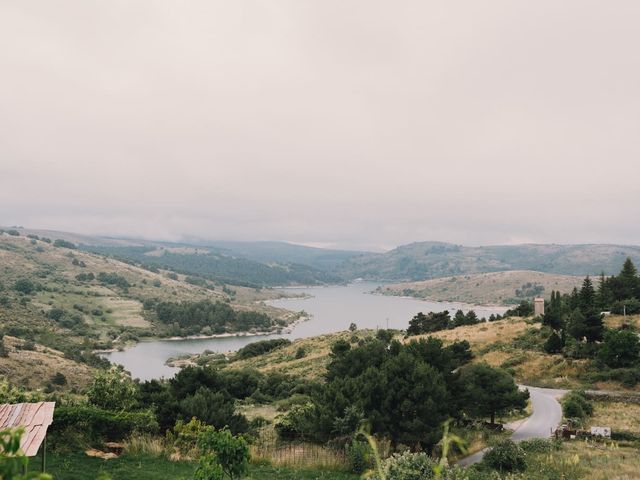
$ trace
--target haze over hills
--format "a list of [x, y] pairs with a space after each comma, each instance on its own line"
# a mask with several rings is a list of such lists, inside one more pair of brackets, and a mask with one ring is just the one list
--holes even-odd
[[404, 245], [383, 253], [364, 252], [318, 248], [277, 241], [237, 241], [191, 240], [183, 242], [166, 242], [141, 239], [83, 235], [73, 233], [19, 228], [23, 234], [36, 234], [68, 240], [78, 244], [82, 249], [157, 268], [166, 268], [189, 274], [199, 275], [231, 284], [257, 286], [311, 285], [340, 283], [360, 278], [373, 281], [403, 282], [482, 273], [522, 270], [564, 275], [597, 275], [603, 272], [608, 275], [617, 273], [628, 256], [636, 263], [640, 263], [640, 246], [597, 244], [571, 245], [547, 244], [498, 245], [471, 247], [442, 242], [418, 242]]
[[533, 244], [494, 246], [468, 247], [440, 242], [419, 242], [403, 246], [381, 254], [373, 253], [351, 258], [341, 264], [335, 273], [347, 278], [362, 278], [372, 280], [413, 281], [456, 275], [514, 270], [530, 270], [567, 275], [595, 275], [603, 271], [610, 275], [618, 272], [626, 258], [630, 257], [637, 264], [640, 260], [640, 246], [630, 246], [597, 244], [589, 245], [537, 245]]

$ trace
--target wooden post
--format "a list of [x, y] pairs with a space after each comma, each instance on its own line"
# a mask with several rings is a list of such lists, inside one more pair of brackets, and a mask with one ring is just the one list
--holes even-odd
[[45, 472], [46, 464], [46, 443], [47, 445], [46, 435], [45, 435], [42, 446], [42, 447], [41, 470], [43, 474]]

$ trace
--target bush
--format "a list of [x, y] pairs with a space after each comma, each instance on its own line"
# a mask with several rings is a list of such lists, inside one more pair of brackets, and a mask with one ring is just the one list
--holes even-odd
[[565, 418], [582, 420], [593, 414], [593, 405], [583, 392], [577, 391], [572, 391], [566, 395], [562, 402], [563, 414]]
[[640, 357], [640, 341], [636, 333], [629, 330], [610, 330], [605, 333], [603, 345], [598, 353], [598, 358], [606, 365], [613, 368], [629, 367], [635, 364]]
[[492, 469], [502, 472], [509, 472], [524, 471], [526, 468], [526, 454], [523, 448], [510, 440], [504, 440], [497, 444], [486, 453], [483, 459], [482, 463]]
[[54, 421], [49, 428], [53, 434], [60, 434], [68, 429], [83, 432], [91, 442], [110, 441], [119, 441], [134, 433], [147, 433], [152, 434], [158, 432], [158, 425], [154, 415], [151, 411], [133, 412], [115, 412], [92, 406], [82, 406], [60, 405], [54, 411]]
[[181, 420], [177, 421], [173, 429], [167, 431], [166, 436], [167, 442], [181, 457], [188, 458], [197, 458], [200, 454], [197, 445], [198, 438], [203, 434], [212, 430], [213, 426], [207, 425], [194, 417], [190, 421], [186, 423]]
[[129, 410], [137, 404], [138, 400], [138, 389], [129, 376], [123, 371], [114, 367], [108, 370], [98, 372], [95, 377], [87, 392], [87, 396], [90, 403], [98, 407], [114, 411], [125, 410]]
[[558, 450], [562, 449], [562, 443], [556, 440], [537, 438], [533, 438], [535, 439], [526, 440], [519, 443], [520, 447], [527, 453], [551, 453]]
[[30, 294], [36, 291], [38, 287], [34, 282], [29, 279], [20, 279], [15, 282], [13, 287], [15, 291], [25, 294]]
[[74, 243], [61, 239], [56, 239], [53, 243], [54, 246], [57, 247], [72, 249], [76, 249], [77, 247]]
[[[412, 453], [407, 451], [401, 454], [394, 454], [383, 462], [382, 469], [387, 480], [426, 480], [435, 478], [434, 468], [436, 464], [432, 458], [425, 453]], [[372, 477], [377, 480], [379, 477]]]
[[200, 435], [197, 443], [198, 447], [203, 453], [195, 473], [195, 480], [216, 480], [221, 479], [227, 476], [231, 479], [244, 477], [248, 472], [249, 448], [245, 440], [241, 437], [233, 436], [229, 430], [225, 429], [218, 431], [211, 430], [205, 432]]
[[59, 372], [56, 373], [56, 374], [52, 376], [51, 381], [52, 384], [56, 385], [63, 386], [67, 384], [67, 380], [65, 375]]
[[554, 330], [551, 334], [546, 341], [543, 347], [546, 352], [552, 354], [557, 353], [561, 353], [564, 346], [561, 338]]
[[373, 466], [371, 451], [369, 444], [354, 439], [346, 448], [346, 458], [350, 471], [356, 474], [361, 474], [363, 473]]
[[633, 298], [623, 300], [614, 302], [611, 307], [611, 313], [622, 315], [624, 313], [631, 315], [640, 313], [640, 300]]
[[237, 351], [234, 358], [237, 359], [245, 359], [255, 357], [285, 346], [291, 344], [291, 341], [287, 339], [272, 339], [270, 340], [264, 340], [251, 343], [242, 348]]
[[47, 316], [55, 321], [58, 321], [65, 313], [66, 312], [62, 309], [58, 308], [53, 308], [48, 312]]
[[296, 359], [300, 359], [305, 357], [306, 356], [306, 352], [304, 348], [303, 347], [299, 347], [296, 352], [295, 357]]

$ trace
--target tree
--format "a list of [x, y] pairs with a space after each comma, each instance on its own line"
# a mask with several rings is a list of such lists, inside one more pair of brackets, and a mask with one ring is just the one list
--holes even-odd
[[465, 316], [464, 312], [460, 309], [458, 309], [455, 314], [452, 321], [452, 327], [456, 327], [465, 324]]
[[138, 388], [127, 373], [121, 369], [113, 367], [108, 370], [99, 371], [95, 377], [87, 392], [89, 402], [94, 405], [107, 410], [118, 411], [130, 410], [138, 403]]
[[180, 408], [182, 412], [182, 418], [186, 421], [195, 417], [207, 424], [211, 425], [218, 429], [226, 427], [230, 428], [233, 432], [240, 433], [246, 431], [248, 427], [248, 423], [246, 419], [243, 415], [235, 413], [234, 399], [225, 391], [217, 391], [204, 387], [200, 387], [194, 394], [186, 397], [180, 403]]
[[29, 279], [18, 279], [14, 284], [14, 290], [21, 293], [28, 295], [36, 291], [37, 290], [37, 286], [34, 282]]
[[491, 423], [495, 422], [495, 415], [506, 413], [511, 410], [525, 408], [529, 397], [528, 391], [520, 391], [512, 376], [503, 370], [494, 368], [486, 364], [474, 364], [462, 368], [458, 379], [461, 391], [461, 407], [464, 412], [473, 417], [490, 417]]
[[567, 322], [567, 331], [571, 337], [580, 340], [585, 336], [586, 327], [585, 322], [585, 318], [581, 311], [577, 307], [569, 316]]
[[552, 354], [561, 352], [564, 346], [564, 343], [561, 338], [554, 330], [545, 342], [544, 347], [545, 352]]
[[606, 365], [613, 368], [620, 368], [629, 367], [635, 364], [640, 357], [640, 341], [636, 333], [629, 330], [608, 330], [604, 337], [604, 342], [598, 354], [598, 358]]
[[596, 295], [594, 287], [592, 281], [588, 275], [584, 280], [581, 289], [579, 293], [579, 308], [586, 316], [586, 312], [588, 312], [596, 309]]
[[559, 292], [551, 291], [551, 298], [542, 320], [543, 325], [546, 325], [550, 327], [555, 330], [560, 330], [563, 326], [562, 315], [563, 317], [563, 310], [561, 297]]
[[197, 445], [202, 453], [195, 475], [196, 480], [220, 480], [226, 478], [233, 479], [240, 478], [248, 473], [249, 448], [245, 440], [241, 437], [233, 436], [227, 428], [222, 430], [208, 430], [203, 432], [198, 439]]
[[355, 323], [351, 323], [349, 327], [349, 331], [353, 332], [357, 331], [357, 325]]
[[640, 279], [638, 276], [638, 271], [630, 258], [627, 258], [617, 278], [617, 296], [616, 294], [617, 300], [635, 297], [640, 297]]

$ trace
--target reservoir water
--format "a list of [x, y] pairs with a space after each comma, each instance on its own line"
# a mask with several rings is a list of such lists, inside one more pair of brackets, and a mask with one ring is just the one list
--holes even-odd
[[507, 309], [502, 307], [472, 306], [458, 303], [425, 301], [412, 298], [387, 296], [371, 294], [380, 284], [362, 282], [344, 286], [310, 287], [285, 289], [289, 292], [304, 293], [310, 297], [304, 298], [285, 298], [266, 302], [271, 305], [295, 311], [304, 311], [311, 316], [310, 320], [298, 324], [291, 333], [259, 336], [244, 336], [217, 338], [145, 341], [123, 351], [110, 353], [103, 355], [114, 363], [122, 365], [136, 378], [143, 380], [173, 376], [178, 369], [164, 364], [168, 358], [188, 353], [199, 353], [205, 350], [224, 352], [236, 350], [250, 343], [264, 339], [285, 337], [290, 340], [346, 330], [352, 322], [360, 328], [383, 328], [406, 329], [411, 318], [418, 312], [440, 311], [449, 310], [452, 314], [458, 309], [466, 310], [474, 309], [479, 317], [487, 317], [492, 314], [502, 314]]

